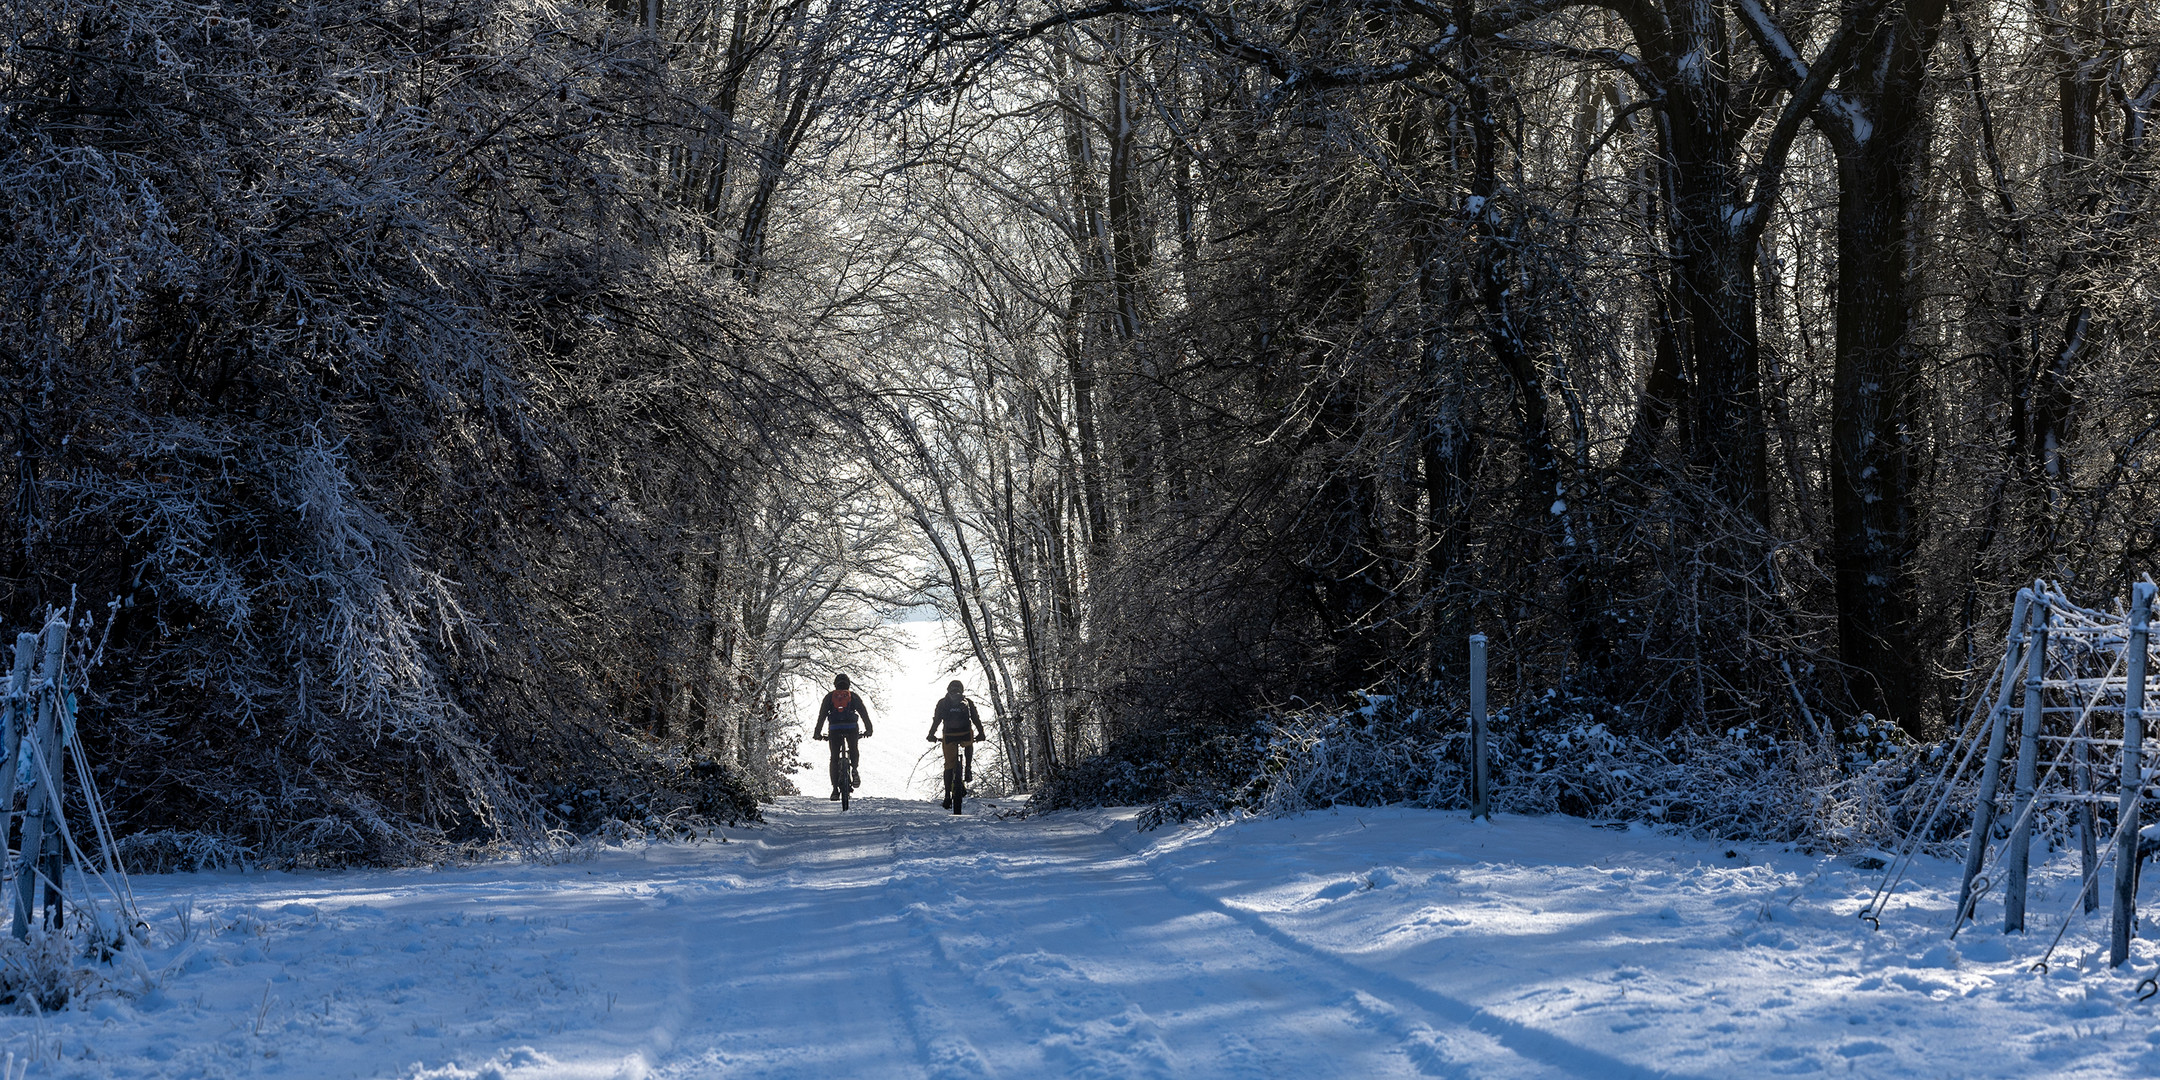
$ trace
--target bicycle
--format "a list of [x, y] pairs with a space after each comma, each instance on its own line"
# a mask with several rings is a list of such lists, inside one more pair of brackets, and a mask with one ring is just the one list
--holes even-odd
[[[948, 768], [945, 772], [945, 793], [940, 804], [942, 808], [950, 810], [955, 814], [961, 814], [968, 784], [973, 781], [973, 741], [958, 742], [958, 751], [963, 763]], [[927, 741], [933, 744], [941, 744], [945, 741], [932, 734]]]
[[830, 755], [829, 772], [842, 812], [850, 808], [852, 791], [862, 785], [855, 753], [851, 753], [844, 738], [821, 735], [814, 735], [815, 740], [830, 742]]
[[[940, 805], [957, 815], [963, 813], [966, 786], [973, 778], [973, 743], [987, 737], [974, 704], [965, 698], [963, 682], [955, 680], [947, 684], [947, 693], [934, 708], [928, 739], [931, 743], [942, 743], [944, 762], [943, 785], [945, 796]], [[960, 756], [965, 753], [964, 767]]]
[[[849, 808], [851, 791], [861, 786], [859, 738], [871, 737], [873, 730], [868, 703], [852, 691], [850, 679], [844, 673], [834, 676], [834, 690], [822, 699], [812, 735], [814, 739], [830, 742], [832, 778], [834, 782], [833, 800], [840, 802], [843, 812]], [[829, 721], [831, 725], [830, 736], [825, 732]]]

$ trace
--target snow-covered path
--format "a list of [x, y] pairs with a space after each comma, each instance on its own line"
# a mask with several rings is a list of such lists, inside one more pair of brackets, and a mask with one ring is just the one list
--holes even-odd
[[[845, 815], [823, 799], [788, 799], [730, 843], [634, 848], [567, 865], [311, 874], [206, 874], [143, 879], [138, 886], [153, 915], [191, 899], [190, 931], [122, 985], [48, 1017], [0, 1016], [0, 1048], [34, 1059], [28, 1076], [143, 1077], [1013, 1077], [1712, 1077], [1777, 1074], [2132, 1077], [2160, 1074], [2160, 1014], [2129, 999], [2136, 975], [2110, 973], [2092, 958], [2098, 926], [2078, 925], [2046, 976], [2024, 970], [2040, 943], [1969, 934], [1950, 949], [1938, 928], [1949, 867], [1923, 864], [1920, 885], [1875, 934], [1850, 918], [1876, 877], [1824, 857], [1695, 841], [1556, 818], [1469, 824], [1459, 815], [1390, 808], [1137, 833], [1120, 811], [1001, 820], [987, 806], [959, 820], [923, 802], [869, 798]], [[2036, 912], [2060, 911], [2070, 894], [2052, 877], [2035, 896]], [[2140, 942], [2139, 974], [2152, 970], [2156, 950]]]
[[1360, 1006], [1351, 986], [1206, 902], [1170, 887], [1094, 821], [1070, 820], [1007, 827], [980, 819], [958, 824], [920, 803], [872, 803], [868, 813], [818, 820], [758, 853], [758, 869], [792, 886], [749, 918], [729, 921], [712, 942], [739, 973], [707, 985], [725, 1040], [670, 1064], [664, 1075], [732, 1075], [731, 1064], [761, 1075], [981, 1077], [1000, 1076], [1145, 1077], [1260, 1076], [1285, 1068], [1306, 1075], [1407, 1076], [1399, 1040], [1375, 1037], [1374, 1029], [1401, 1026]]

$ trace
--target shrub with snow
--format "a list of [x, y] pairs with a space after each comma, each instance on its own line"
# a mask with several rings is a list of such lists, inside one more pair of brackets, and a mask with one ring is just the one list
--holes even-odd
[[[1495, 809], [1509, 813], [1552, 814], [1649, 822], [1720, 838], [1794, 842], [1834, 849], [1886, 846], [1919, 824], [1940, 790], [1944, 746], [1910, 743], [1892, 725], [1855, 721], [1833, 745], [1816, 747], [1749, 727], [1653, 736], [1622, 733], [1605, 702], [1553, 692], [1526, 708], [1495, 713], [1489, 727]], [[1402, 804], [1451, 809], [1467, 808], [1468, 723], [1461, 713], [1392, 696], [1369, 695], [1362, 707], [1277, 713], [1257, 722], [1251, 733], [1199, 741], [1178, 760], [1151, 756], [1148, 747], [1129, 744], [1067, 770], [1041, 799], [1047, 805], [1143, 804], [1142, 828], [1224, 813], [1287, 814], [1334, 806]], [[1954, 840], [1970, 817], [1972, 794], [1961, 788], [1934, 822], [1929, 842]]]

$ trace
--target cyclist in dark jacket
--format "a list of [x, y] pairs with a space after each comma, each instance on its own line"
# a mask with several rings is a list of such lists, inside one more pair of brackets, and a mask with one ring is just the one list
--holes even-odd
[[844, 811], [849, 807], [849, 793], [861, 784], [859, 738], [874, 735], [867, 702], [851, 690], [849, 677], [842, 673], [834, 678], [835, 689], [822, 700], [813, 733], [813, 740], [828, 741], [827, 730], [829, 726], [830, 768], [834, 788], [828, 801], [840, 801]]
[[[935, 706], [928, 741], [942, 743], [944, 769], [942, 806], [957, 814], [961, 814], [965, 781], [972, 781], [972, 746], [975, 741], [985, 739], [986, 734], [974, 704], [965, 695], [962, 681], [954, 680], [948, 684], [947, 694]], [[966, 769], [964, 773], [961, 761], [963, 749], [966, 756]]]

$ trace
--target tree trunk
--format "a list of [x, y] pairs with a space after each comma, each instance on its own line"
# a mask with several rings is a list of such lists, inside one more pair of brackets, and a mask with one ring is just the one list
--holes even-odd
[[1691, 415], [1694, 465], [1716, 497], [1760, 527], [1769, 525], [1768, 476], [1762, 409], [1755, 273], [1756, 242], [1731, 222], [1740, 208], [1727, 174], [1732, 162], [1702, 155], [1703, 144], [1723, 141], [1723, 131], [1693, 132], [1682, 138], [1676, 130], [1678, 172], [1675, 229], [1679, 244], [1678, 301], [1685, 325], [1683, 367], [1692, 378]]
[[1831, 485], [1832, 551], [1842, 661], [1854, 672], [1852, 692], [1862, 707], [1920, 737], [1929, 678], [1918, 627], [1911, 562], [1917, 549], [1916, 350], [1912, 328], [1919, 322], [1909, 262], [1916, 238], [1912, 210], [1925, 154], [1926, 62], [1946, 10], [1946, 0], [1915, 0], [1861, 57], [1818, 115], [1838, 160], [1836, 347], [1832, 393]]
[[1926, 675], [1913, 632], [1913, 587], [1908, 564], [1914, 550], [1912, 368], [1908, 352], [1907, 182], [1898, 154], [1861, 152], [1845, 154], [1838, 203], [1837, 350], [1832, 389], [1833, 425], [1830, 468], [1832, 534], [1841, 657], [1856, 673], [1853, 693], [1863, 708], [1917, 733]]
[[1088, 324], [1098, 307], [1090, 301], [1090, 283], [1103, 264], [1100, 236], [1103, 216], [1095, 181], [1094, 153], [1085, 124], [1085, 94], [1077, 79], [1069, 75], [1064, 51], [1054, 53], [1065, 132], [1066, 164], [1073, 219], [1065, 224], [1073, 249], [1075, 270], [1061, 337], [1078, 443], [1077, 466], [1086, 516], [1090, 576], [1100, 581], [1113, 529], [1101, 458], [1102, 447], [1097, 414], [1098, 383], [1095, 353], [1098, 346]]
[[1761, 401], [1755, 234], [1741, 224], [1745, 200], [1738, 145], [1746, 130], [1735, 120], [1728, 72], [1733, 68], [1723, 4], [1715, 0], [1670, 0], [1667, 23], [1673, 37], [1654, 61], [1670, 98], [1664, 114], [1673, 185], [1672, 226], [1677, 249], [1676, 299], [1685, 324], [1683, 367], [1692, 382], [1693, 462], [1717, 498], [1758, 525], [1769, 525], [1768, 474]]
[[[1730, 37], [1721, 0], [1668, 0], [1662, 10], [1646, 1], [1615, 4], [1643, 55], [1643, 65], [1666, 95], [1660, 118], [1671, 189], [1668, 210], [1674, 262], [1674, 311], [1680, 321], [1678, 372], [1687, 389], [1685, 397], [1693, 467], [1720, 501], [1761, 527], [1769, 525], [1768, 470], [1761, 395], [1756, 273], [1757, 237], [1742, 219], [1747, 200], [1739, 147], [1748, 125], [1737, 116], [1732, 99]], [[1641, 459], [1664, 421], [1671, 372], [1660, 349], [1627, 451]]]

